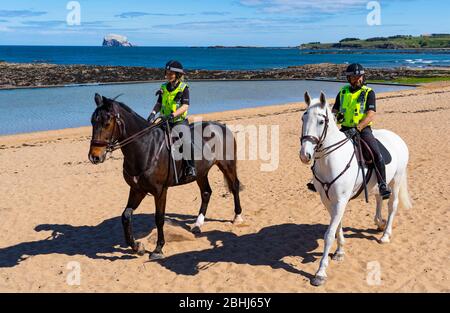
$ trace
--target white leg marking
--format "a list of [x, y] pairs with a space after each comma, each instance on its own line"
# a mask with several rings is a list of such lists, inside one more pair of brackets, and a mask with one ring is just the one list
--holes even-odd
[[203, 226], [205, 217], [204, 216], [203, 214], [199, 214], [199, 215], [196, 221], [195, 226], [199, 227], [199, 228]]

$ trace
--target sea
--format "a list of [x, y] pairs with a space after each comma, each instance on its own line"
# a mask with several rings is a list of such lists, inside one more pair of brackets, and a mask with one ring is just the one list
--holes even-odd
[[311, 50], [301, 50], [297, 48], [224, 48], [202, 47], [98, 47], [84, 46], [80, 47], [62, 46], [0, 46], [0, 61], [24, 63], [82, 64], [91, 65], [138, 66], [157, 68], [163, 67], [168, 60], [175, 59], [181, 61], [187, 69], [224, 70], [250, 70], [284, 68], [290, 66], [321, 63], [334, 63], [339, 64], [356, 62], [373, 68], [406, 66], [415, 67], [440, 66], [450, 66], [450, 51], [445, 52], [441, 50], [434, 52], [428, 51], [416, 52], [401, 50], [325, 50], [320, 52]]

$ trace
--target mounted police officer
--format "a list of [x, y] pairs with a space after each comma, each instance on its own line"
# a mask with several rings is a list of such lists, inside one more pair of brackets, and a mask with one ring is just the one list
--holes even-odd
[[[147, 120], [150, 124], [155, 122], [157, 113], [160, 113], [160, 117], [164, 120], [168, 120], [171, 129], [178, 125], [189, 126], [189, 123], [186, 117], [190, 102], [189, 97], [189, 87], [184, 81], [185, 72], [181, 63], [174, 60], [172, 60], [166, 63], [165, 70], [166, 82], [162, 84], [160, 89], [157, 93], [158, 99], [150, 115]], [[196, 172], [192, 153], [183, 153], [183, 158], [186, 164], [185, 177], [188, 179], [196, 176]], [[189, 133], [183, 132], [181, 139], [183, 142], [183, 147], [190, 147], [192, 152], [192, 141]]]
[[[347, 136], [352, 137], [359, 132], [361, 138], [365, 141], [373, 152], [374, 160], [374, 164], [376, 168], [380, 196], [384, 199], [390, 198], [391, 191], [386, 182], [386, 178], [385, 161], [381, 153], [379, 145], [372, 132], [371, 126], [376, 115], [376, 95], [372, 88], [365, 85], [365, 70], [361, 64], [350, 64], [346, 70], [345, 74], [349, 83], [341, 89], [336, 98], [335, 103], [332, 109], [337, 118], [338, 124], [342, 125], [341, 129]], [[308, 189], [315, 191], [314, 185], [309, 182]]]
[[365, 70], [361, 64], [352, 64], [348, 66], [345, 74], [350, 85], [343, 87], [337, 96], [333, 109], [333, 113], [337, 114], [338, 123], [342, 123], [341, 131], [349, 133], [350, 137], [355, 132], [359, 132], [361, 137], [368, 145], [373, 152], [374, 160], [374, 165], [376, 165], [380, 196], [384, 199], [389, 199], [391, 191], [386, 182], [386, 178], [385, 161], [381, 153], [379, 145], [372, 132], [372, 126], [376, 113], [376, 96], [373, 90], [365, 85]]

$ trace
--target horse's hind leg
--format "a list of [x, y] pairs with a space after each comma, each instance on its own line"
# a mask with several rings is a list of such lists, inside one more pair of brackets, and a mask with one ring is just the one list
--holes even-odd
[[145, 246], [140, 242], [136, 242], [134, 236], [133, 237], [132, 216], [134, 211], [140, 204], [146, 195], [145, 193], [137, 191], [131, 188], [130, 189], [129, 196], [126, 208], [122, 215], [122, 223], [126, 242], [132, 249], [136, 253], [142, 256], [145, 252]]
[[165, 219], [166, 200], [167, 192], [167, 188], [163, 188], [155, 197], [155, 204], [156, 208], [155, 217], [155, 221], [157, 228], [157, 245], [154, 251], [151, 253], [150, 258], [152, 260], [156, 260], [164, 258], [162, 249], [165, 243], [163, 228]]
[[200, 189], [202, 202], [196, 222], [192, 230], [193, 233], [200, 233], [201, 231], [201, 227], [203, 226], [205, 217], [206, 215], [208, 205], [212, 192], [207, 175], [204, 176], [197, 179], [197, 183]]
[[231, 192], [233, 193], [235, 210], [235, 216], [233, 222], [235, 224], [239, 224], [243, 222], [243, 219], [241, 215], [242, 211], [239, 194], [240, 190], [240, 184], [239, 180], [237, 176], [237, 171], [236, 160], [224, 160], [217, 163], [219, 168], [223, 173], [225, 177], [228, 186]]
[[381, 243], [388, 243], [390, 242], [390, 238], [392, 234], [393, 221], [397, 212], [399, 202], [399, 198], [400, 182], [399, 184], [400, 179], [395, 178], [394, 182], [393, 191], [388, 203], [389, 214], [387, 223], [386, 228], [382, 237], [380, 240]]

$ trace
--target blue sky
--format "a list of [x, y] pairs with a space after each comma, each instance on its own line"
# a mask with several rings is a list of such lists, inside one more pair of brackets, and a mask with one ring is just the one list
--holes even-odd
[[347, 37], [363, 38], [404, 34], [420, 35], [426, 33], [450, 33], [450, 24], [448, 13], [450, 9], [450, 0], [381, 0], [381, 26], [369, 26], [365, 20], [370, 11], [365, 7], [369, 1], [365, 0], [192, 0], [189, 1], [173, 0], [166, 1], [142, 0], [113, 1], [109, 0], [80, 0], [81, 12], [81, 26], [68, 26], [66, 22], [68, 0], [22, 0], [12, 1], [0, 0], [0, 45], [100, 45], [104, 36], [110, 33], [125, 35], [132, 43], [142, 46], [200, 46], [223, 45], [282, 46], [294, 46], [311, 41], [334, 42]]

